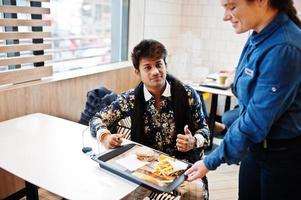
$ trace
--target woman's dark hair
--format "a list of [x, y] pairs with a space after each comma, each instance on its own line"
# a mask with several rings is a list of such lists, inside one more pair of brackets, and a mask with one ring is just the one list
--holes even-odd
[[167, 51], [164, 45], [161, 43], [155, 40], [147, 39], [149, 40], [142, 40], [139, 44], [135, 46], [132, 53], [131, 54], [132, 61], [135, 69], [139, 70], [140, 60], [143, 58], [148, 58], [163, 59], [166, 65], [166, 63]]
[[[294, 8], [294, 4], [293, 0], [269, 0], [269, 3], [271, 7], [280, 11], [281, 11], [285, 12], [296, 25], [300, 28], [301, 28], [301, 22], [297, 14], [297, 11], [295, 7]], [[254, 1], [252, 0], [247, 0], [250, 1]]]

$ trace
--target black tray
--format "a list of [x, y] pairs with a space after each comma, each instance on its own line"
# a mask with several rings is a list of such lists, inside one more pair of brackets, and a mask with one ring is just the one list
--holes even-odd
[[[143, 145], [135, 144], [131, 143], [131, 144], [124, 145], [108, 152], [105, 152], [101, 154], [93, 156], [92, 159], [97, 162], [99, 163], [100, 167], [112, 172], [117, 175], [140, 185], [143, 185], [152, 189], [153, 189], [164, 192], [171, 192], [177, 188], [181, 183], [183, 183], [186, 178], [186, 177], [183, 173], [175, 178], [172, 183], [169, 184], [165, 186], [160, 186], [143, 179], [141, 179], [133, 175], [131, 171], [118, 164], [119, 163], [110, 162], [112, 159], [130, 150], [135, 147], [139, 147]], [[191, 164], [183, 161], [180, 161], [188, 164], [188, 169], [191, 165]], [[161, 154], [165, 154], [161, 152], [154, 150], [156, 153]]]

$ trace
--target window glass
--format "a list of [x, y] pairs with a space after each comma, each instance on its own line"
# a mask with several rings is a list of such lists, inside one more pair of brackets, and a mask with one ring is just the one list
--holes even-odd
[[[128, 59], [122, 55], [127, 55], [127, 44], [128, 20], [116, 20], [114, 19], [128, 18], [128, 0], [52, 0], [49, 2], [42, 2], [42, 7], [50, 8], [50, 14], [42, 15], [43, 20], [51, 20], [51, 26], [43, 26], [43, 32], [51, 32], [52, 37], [44, 39], [45, 44], [51, 43], [52, 48], [44, 50], [44, 54], [52, 54], [52, 60], [45, 61], [45, 66], [53, 65], [54, 72], [59, 72], [84, 68], [114, 62], [122, 61]], [[18, 6], [30, 6], [30, 0], [0, 0], [4, 5], [14, 4]], [[23, 51], [13, 55], [9, 55], [6, 53], [0, 53], [0, 58], [31, 55], [32, 57], [33, 53], [29, 51]], [[25, 32], [31, 32], [33, 27], [25, 26], [18, 26], [12, 31]], [[18, 13], [16, 18], [21, 19], [31, 19], [31, 14], [26, 14]], [[18, 44], [32, 43], [32, 39], [18, 39]], [[21, 68], [33, 67], [33, 64], [21, 64]], [[12, 66], [0, 66], [0, 70], [6, 70]], [[13, 30], [6, 30], [0, 26], [0, 32], [7, 32]], [[0, 46], [8, 43], [4, 40], [0, 40]], [[6, 17], [1, 12], [1, 18], [12, 18]], [[115, 41], [119, 41], [117, 46]], [[121, 29], [115, 28], [122, 27]], [[15, 66], [13, 68], [19, 68]]]
[[54, 72], [63, 71], [73, 69], [78, 69], [112, 62], [111, 54], [112, 50], [112, 3], [121, 2], [123, 1], [109, 0], [73, 0], [71, 4], [69, 0], [51, 0], [50, 4], [51, 16], [50, 14], [52, 24], [51, 28], [52, 36], [52, 50], [53, 57], [52, 64], [54, 67]]

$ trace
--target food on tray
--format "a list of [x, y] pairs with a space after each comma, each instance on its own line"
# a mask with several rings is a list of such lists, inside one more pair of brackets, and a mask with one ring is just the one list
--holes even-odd
[[176, 161], [176, 158], [168, 156], [164, 154], [160, 154], [159, 159], [158, 157], [158, 161], [167, 160]]
[[185, 171], [181, 169], [180, 170], [173, 164], [176, 162], [180, 162], [175, 159], [175, 158], [162, 154], [160, 154], [158, 158], [153, 158], [157, 160], [153, 162], [151, 162], [137, 169], [133, 172], [133, 175], [139, 178], [147, 181], [154, 184], [162, 187], [163, 186], [169, 185], [171, 183], [176, 179], [178, 175], [182, 174]]
[[141, 147], [137, 149], [136, 152], [137, 159], [144, 161], [150, 162], [156, 159], [155, 154], [155, 152], [151, 149], [147, 147]]
[[173, 180], [177, 177], [171, 176], [164, 176], [157, 174], [153, 173], [153, 168], [152, 168], [148, 166], [143, 166], [145, 167], [140, 168], [133, 173], [133, 175], [139, 178], [147, 181], [157, 185], [160, 186], [165, 186], [173, 182]]
[[158, 159], [158, 161], [155, 165], [155, 167], [153, 171], [153, 173], [157, 175], [161, 175], [165, 177], [169, 177], [175, 175], [175, 173], [178, 171], [174, 170], [174, 169], [171, 163], [175, 161], [175, 158], [170, 157], [163, 154], [161, 154]]

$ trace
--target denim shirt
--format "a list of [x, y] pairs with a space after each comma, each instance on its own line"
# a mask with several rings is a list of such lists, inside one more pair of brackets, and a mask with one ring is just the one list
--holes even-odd
[[205, 166], [210, 170], [214, 170], [222, 163], [226, 163], [230, 164], [237, 163], [242, 159], [251, 144], [260, 143], [266, 138], [279, 139], [284, 139], [293, 138], [301, 135], [301, 35], [301, 31], [285, 13], [279, 13], [270, 24], [265, 27], [260, 33], [253, 32], [246, 44], [241, 55], [234, 80], [233, 91], [239, 101], [240, 113], [239, 118], [232, 124], [219, 147], [204, 159]]

